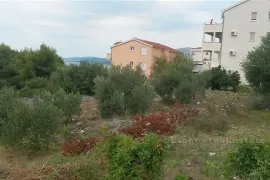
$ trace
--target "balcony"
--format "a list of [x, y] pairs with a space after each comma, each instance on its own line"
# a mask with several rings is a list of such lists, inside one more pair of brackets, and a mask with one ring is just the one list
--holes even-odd
[[204, 24], [204, 32], [222, 32], [223, 30], [223, 24], [220, 24], [216, 23], [214, 24]]
[[221, 49], [221, 43], [217, 42], [211, 43], [213, 42], [203, 42], [202, 47], [203, 50], [216, 51], [220, 51]]

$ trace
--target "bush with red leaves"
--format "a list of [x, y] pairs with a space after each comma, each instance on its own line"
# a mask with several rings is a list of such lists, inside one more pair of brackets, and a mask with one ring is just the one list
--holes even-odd
[[131, 135], [137, 138], [142, 137], [147, 133], [153, 132], [154, 133], [167, 136], [171, 135], [175, 132], [176, 128], [177, 125], [182, 123], [193, 117], [197, 116], [199, 114], [199, 110], [185, 107], [177, 103], [172, 107], [171, 111], [167, 112], [163, 112], [147, 115], [146, 116], [142, 115], [136, 116], [132, 119], [133, 123], [131, 127], [123, 128], [118, 131], [122, 132], [122, 133]]
[[63, 144], [62, 147], [63, 155], [75, 155], [88, 152], [89, 151], [96, 145], [97, 139], [95, 138], [87, 138], [89, 139], [77, 140], [73, 140]]

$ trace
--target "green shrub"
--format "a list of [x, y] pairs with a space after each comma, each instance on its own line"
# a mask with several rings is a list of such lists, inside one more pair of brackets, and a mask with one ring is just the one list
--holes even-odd
[[240, 93], [251, 93], [252, 91], [252, 90], [249, 85], [240, 85], [238, 88], [237, 92]]
[[226, 157], [223, 155], [218, 155], [220, 156], [216, 156], [215, 160], [207, 160], [204, 165], [202, 170], [203, 174], [207, 176], [207, 177], [211, 177], [211, 179], [232, 179], [232, 177], [231, 172], [228, 172], [225, 161]]
[[0, 89], [0, 136], [2, 132], [2, 127], [8, 120], [8, 114], [10, 111], [11, 110], [18, 105], [19, 101], [18, 95], [13, 89], [9, 88], [2, 88], [4, 89]]
[[113, 180], [116, 179], [142, 180], [155, 179], [162, 179], [162, 167], [165, 154], [166, 150], [165, 143], [158, 136], [154, 134], [150, 134], [139, 140], [135, 140], [128, 136], [122, 135], [118, 135], [114, 137], [109, 140], [107, 156], [108, 162], [108, 172], [107, 179]]
[[26, 82], [24, 87], [18, 92], [20, 92], [20, 96], [27, 97], [33, 97], [35, 93], [36, 94], [39, 93], [43, 91], [47, 88], [47, 84], [48, 82], [47, 78], [44, 78], [37, 77], [33, 78]]
[[229, 152], [219, 156], [215, 157], [215, 160], [208, 160], [203, 168], [203, 172], [205, 175], [214, 179], [232, 179], [233, 177], [237, 177], [241, 179], [246, 179], [259, 180], [270, 179], [270, 170], [269, 172], [270, 164], [270, 147], [268, 144], [256, 139], [250, 138], [241, 138], [243, 139], [238, 139], [238, 143], [234, 144], [233, 150]]
[[64, 112], [65, 119], [66, 122], [70, 122], [71, 120], [72, 115], [79, 114], [81, 110], [80, 106], [82, 98], [81, 99], [81, 95], [77, 93], [75, 94], [70, 93], [70, 94], [65, 93], [63, 89], [59, 89], [56, 93], [53, 94], [54, 105]]
[[270, 177], [269, 169], [270, 167], [270, 148], [268, 144], [262, 142], [255, 139], [248, 138], [244, 138], [242, 143], [236, 146], [236, 149], [228, 154], [227, 157], [227, 161], [226, 161], [228, 169], [227, 170], [231, 175], [232, 176], [237, 176], [243, 179], [269, 179]]
[[266, 94], [270, 93], [270, 70], [269, 72], [270, 66], [270, 34], [267, 36], [262, 38], [261, 44], [249, 52], [245, 60], [242, 65], [245, 75], [246, 78], [249, 83], [250, 86], [254, 88], [257, 92], [261, 93]]
[[251, 94], [250, 99], [250, 105], [252, 109], [259, 110], [265, 110], [270, 108], [270, 99], [269, 95], [257, 94]]
[[22, 147], [28, 149], [32, 151], [36, 151], [40, 150], [44, 148], [48, 148], [51, 143], [54, 142], [55, 136], [58, 130], [62, 117], [62, 111], [60, 110], [50, 102], [42, 100], [39, 96], [34, 96], [33, 102], [25, 102], [21, 100], [13, 107], [9, 110], [7, 118], [4, 124], [2, 124], [2, 134], [1, 138], [4, 145], [11, 147]]
[[55, 73], [52, 74], [50, 81], [50, 85], [49, 85], [51, 89], [57, 88], [59, 87], [70, 93], [76, 93], [78, 92], [84, 95], [94, 95], [94, 79], [98, 76], [102, 76], [100, 75], [106, 76], [107, 74], [107, 70], [103, 65], [99, 64], [93, 64], [86, 62], [80, 62], [80, 64], [78, 65], [70, 65], [66, 67], [58, 69]]
[[175, 179], [173, 180], [188, 180], [188, 177], [183, 174], [179, 174], [173, 178]]
[[204, 94], [204, 89], [206, 85], [201, 77], [201, 74], [194, 74], [192, 71], [194, 67], [192, 61], [185, 56], [181, 55], [177, 55], [173, 60], [169, 61], [166, 57], [162, 57], [156, 58], [153, 67], [153, 71], [151, 77], [151, 81], [157, 93], [164, 101], [172, 103], [178, 101], [182, 103], [189, 103], [195, 98], [197, 93]]
[[240, 75], [238, 72], [238, 71], [233, 72], [229, 70], [229, 71], [226, 70], [221, 68], [221, 66], [217, 66], [219, 67], [213, 68], [210, 70], [211, 74], [210, 78], [207, 83], [208, 87], [214, 90], [227, 90], [231, 89], [233, 91], [237, 91], [240, 84]]
[[72, 115], [74, 115], [79, 114], [81, 110], [80, 106], [82, 97], [78, 93], [76, 94], [68, 93], [70, 94], [65, 93], [63, 89], [57, 89], [59, 90], [54, 93], [53, 94], [47, 91], [43, 91], [38, 94], [42, 99], [51, 103], [57, 107], [58, 109], [62, 111], [64, 116], [65, 122], [66, 123], [70, 122], [71, 120]]
[[146, 79], [139, 67], [135, 69], [129, 66], [124, 67], [112, 67], [109, 71], [108, 76], [100, 76], [95, 79], [95, 96], [97, 100], [99, 109], [102, 117], [106, 118], [111, 117], [117, 115], [124, 115], [127, 113], [137, 114], [138, 113], [144, 113], [150, 105], [154, 97], [154, 92], [150, 85], [147, 84]]

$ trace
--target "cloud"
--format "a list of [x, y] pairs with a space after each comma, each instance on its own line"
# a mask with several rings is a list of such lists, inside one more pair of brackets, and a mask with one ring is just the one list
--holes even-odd
[[220, 20], [220, 11], [236, 1], [205, 1], [201, 0], [193, 1], [104, 1], [46, 1], [36, 0], [34, 1], [0, 1], [0, 40], [14, 48], [20, 49], [27, 47], [38, 48], [41, 43], [45, 43], [57, 49], [59, 54], [64, 57], [75, 56], [84, 56], [88, 55], [93, 56], [105, 57], [111, 46], [114, 42], [120, 40], [124, 41], [135, 37], [145, 39], [162, 43], [175, 48], [186, 46], [201, 46], [203, 23], [211, 19]]

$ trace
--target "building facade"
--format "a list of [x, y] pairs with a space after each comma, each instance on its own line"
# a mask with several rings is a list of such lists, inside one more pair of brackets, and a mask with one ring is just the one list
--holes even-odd
[[203, 64], [204, 66], [202, 59], [202, 48], [200, 47], [196, 47], [198, 48], [190, 48], [189, 50], [189, 54], [188, 56], [193, 60], [193, 64], [195, 65], [193, 72], [201, 72], [203, 69]]
[[211, 22], [210, 24], [204, 24], [204, 36], [202, 48], [203, 53], [209, 52], [210, 58], [204, 60], [211, 63], [211, 67], [215, 67], [220, 65], [226, 69], [240, 72], [242, 82], [246, 83], [241, 65], [242, 62], [250, 50], [259, 45], [261, 41], [261, 37], [267, 35], [270, 31], [270, 0], [244, 0], [222, 11], [222, 16], [223, 22], [219, 24]]
[[177, 51], [174, 49], [164, 45], [157, 43], [145, 40], [134, 38], [134, 39], [124, 42], [118, 42], [114, 44], [111, 48], [110, 58], [112, 63], [112, 65], [117, 65], [124, 66], [129, 65], [133, 67], [140, 66], [147, 76], [150, 76], [151, 72], [151, 68], [153, 64], [155, 57], [158, 57], [165, 56], [169, 59], [171, 59], [176, 56]]

